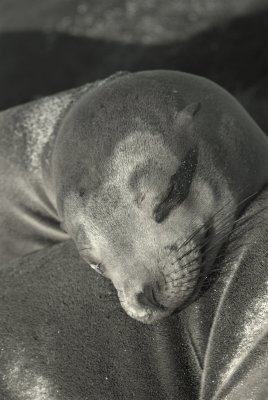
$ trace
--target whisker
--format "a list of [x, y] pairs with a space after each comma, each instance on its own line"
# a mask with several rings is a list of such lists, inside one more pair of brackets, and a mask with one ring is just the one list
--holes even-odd
[[[221, 231], [223, 231], [223, 229], [226, 225], [227, 227], [228, 220], [231, 218], [233, 218], [233, 213], [231, 212], [222, 216], [222, 217], [216, 220], [216, 222], [213, 221], [213, 220], [215, 216], [218, 212], [211, 217], [212, 222], [211, 223], [208, 227], [208, 230], [210, 227], [214, 227], [214, 228], [222, 224], [225, 224], [221, 227]], [[254, 193], [248, 196], [242, 200], [237, 204], [237, 208], [240, 206], [252, 197], [256, 195], [259, 192], [254, 192]], [[237, 221], [242, 218], [241, 216], [236, 219], [234, 219], [233, 224], [236, 224]], [[227, 207], [226, 206], [226, 205], [222, 207], [223, 208]], [[230, 201], [226, 204], [228, 205], [228, 204]], [[221, 211], [221, 210], [222, 209], [218, 210]]]
[[[212, 250], [218, 246], [218, 244], [226, 238], [227, 238], [232, 234], [238, 230], [241, 226], [242, 225], [235, 224], [235, 225], [231, 232], [229, 232], [222, 236], [220, 236], [220, 233], [224, 231], [225, 226], [222, 227], [220, 231], [217, 232], [216, 239], [214, 242], [214, 245], [209, 247], [203, 254], [206, 254], [207, 252]], [[244, 219], [243, 223], [244, 223], [250, 220], [254, 216], [245, 216], [237, 219], [236, 222], [240, 220], [241, 222], [243, 218]], [[254, 228], [254, 226], [249, 227], [249, 231], [250, 230]], [[232, 240], [236, 240], [238, 238], [232, 238]], [[231, 241], [230, 242], [231, 244]]]
[[185, 284], [186, 283], [193, 281], [195, 281], [200, 277], [195, 276], [195, 277], [188, 276], [190, 277], [187, 277], [187, 279], [182, 279], [181, 282]]
[[176, 260], [177, 262], [180, 261], [185, 257], [190, 254], [198, 248], [200, 247], [200, 244], [197, 244], [195, 247], [189, 250], [185, 253], [179, 258]]
[[[211, 238], [209, 237], [203, 241], [202, 244], [199, 243], [191, 249], [184, 253], [180, 258], [176, 260], [176, 262], [180, 261], [186, 256], [190, 254], [194, 251], [199, 248], [205, 247], [211, 240]], [[222, 229], [226, 227], [224, 225], [221, 230], [217, 232], [217, 235], [218, 237], [220, 232], [225, 230]], [[219, 237], [219, 242], [222, 241], [222, 237], [220, 239]], [[227, 236], [231, 233], [229, 233], [225, 235], [225, 236], [229, 237]], [[203, 252], [202, 255], [206, 254], [206, 252]], [[216, 240], [217, 246], [218, 244]], [[208, 248], [211, 249], [211, 248], [212, 247]], [[224, 235], [223, 237], [224, 239]], [[174, 262], [173, 264], [175, 264]]]
[[[178, 281], [176, 280], [181, 280], [181, 281], [185, 278], [181, 276], [179, 276], [176, 278], [166, 279], [166, 283], [173, 282]], [[197, 258], [188, 263], [183, 265], [184, 268], [181, 268], [179, 269], [181, 270], [185, 269], [185, 267], [189, 265], [194, 264], [194, 262], [199, 258]], [[194, 269], [189, 271], [189, 274], [191, 274], [195, 272], [196, 270], [200, 269], [200, 266], [198, 265], [199, 266]]]
[[[268, 208], [268, 206], [265, 206], [252, 215], [246, 216], [241, 216], [235, 220], [233, 229], [232, 230], [230, 233], [230, 235], [237, 232], [241, 227], [251, 220], [257, 215], [267, 208]], [[252, 231], [250, 230], [254, 229], [255, 225], [251, 225], [247, 227], [247, 232]], [[233, 236], [235, 237], [230, 238], [229, 243], [231, 243], [235, 240], [237, 240], [237, 237]], [[220, 232], [218, 232], [217, 235], [218, 236]], [[228, 233], [227, 236], [229, 235]]]
[[[212, 265], [212, 268], [205, 272], [200, 274], [200, 277], [204, 276], [208, 276], [207, 277], [211, 275], [215, 272], [218, 271], [222, 271], [223, 267], [237, 260], [237, 254], [233, 254], [232, 256], [226, 255], [220, 255], [215, 258], [216, 264], [217, 265], [219, 265], [217, 262], [217, 260], [221, 260], [220, 267], [213, 267]], [[232, 252], [234, 252], [244, 246], [250, 245], [253, 243], [249, 243], [245, 242], [247, 243], [242, 243], [232, 248]]]
[[[209, 238], [202, 242], [202, 246], [201, 244], [198, 244], [193, 248], [186, 252], [179, 258], [173, 263], [170, 265], [175, 265], [185, 257], [190, 254], [194, 251], [199, 248], [205, 247], [210, 241], [211, 239]], [[207, 250], [202, 253], [202, 257], [203, 256], [213, 249], [217, 247], [220, 242], [224, 239], [224, 236], [222, 237], [218, 241], [214, 242], [214, 246], [209, 247]], [[200, 256], [199, 254], [198, 256], [188, 262], [189, 263], [184, 264], [181, 266], [180, 267], [181, 270], [185, 269], [186, 267], [192, 264], [201, 257]], [[228, 235], [224, 235], [226, 236], [228, 237], [229, 234], [228, 232]]]
[[203, 257], [210, 252], [215, 249], [223, 242], [226, 237], [227, 239], [230, 234], [230, 232], [227, 234], [222, 236], [215, 241], [214, 242], [213, 246], [209, 246], [202, 254]]
[[[210, 246], [206, 251], [202, 253], [202, 256], [206, 255], [209, 252], [218, 247], [219, 243], [223, 241], [231, 235], [234, 231], [238, 230], [241, 226], [249, 221], [256, 215], [267, 208], [268, 206], [264, 206], [254, 214], [249, 216], [241, 216], [234, 221], [235, 226], [232, 231], [220, 237], [219, 235], [226, 227], [228, 220], [229, 216], [228, 215], [221, 219], [221, 223], [222, 225], [221, 229], [217, 232], [218, 240], [215, 240], [213, 246]], [[216, 262], [220, 259], [224, 265], [233, 261], [236, 257], [232, 257], [221, 254], [215, 257], [214, 262]], [[220, 270], [224, 267], [222, 265], [220, 269], [212, 268], [210, 270], [200, 274], [199, 277], [207, 277], [216, 272], [216, 270]], [[198, 256], [191, 260], [187, 263], [182, 265], [179, 269], [183, 270], [193, 264], [201, 256]], [[182, 255], [176, 262], [181, 261], [185, 256], [190, 254], [198, 248], [202, 246], [199, 244]], [[232, 246], [232, 252], [237, 250], [243, 246], [251, 243], [243, 243], [236, 246]], [[202, 265], [189, 272], [189, 275], [193, 273], [197, 270], [202, 268]], [[254, 195], [255, 193], [246, 198], [240, 202], [241, 204]], [[206, 245], [210, 240], [209, 238], [203, 242], [202, 247]], [[173, 282], [177, 280], [171, 279], [166, 281], [166, 283]], [[249, 231], [255, 226], [253, 225], [249, 227]], [[179, 277], [178, 280], [182, 281], [182, 277]], [[230, 243], [235, 240], [233, 237]]]
[[[222, 223], [226, 219], [227, 219], [234, 216], [231, 212], [229, 214], [225, 215], [220, 219], [213, 223], [213, 218], [214, 220], [216, 215], [217, 215], [225, 209], [233, 200], [233, 198], [227, 201], [221, 208], [214, 213], [210, 219], [212, 222], [207, 226], [207, 230], [214, 226], [217, 226], [217, 224]], [[192, 240], [206, 225], [205, 223], [204, 223], [195, 230], [180, 246], [177, 251], [177, 252], [180, 250]], [[236, 208], [240, 207], [240, 206], [252, 197], [256, 195], [259, 192], [255, 192], [250, 195], [246, 197], [237, 204]], [[169, 255], [172, 252], [170, 251]]]
[[187, 263], [182, 265], [180, 268], [182, 270], [183, 270], [188, 266], [192, 264], [199, 259], [200, 259], [200, 254], [199, 256], [195, 258]]
[[[251, 215], [245, 215], [245, 216], [243, 215], [241, 216], [236, 220], [238, 224], [242, 221], [244, 223], [256, 216], [264, 211], [268, 208], [268, 205], [265, 205], [265, 206], [261, 208]], [[241, 226], [240, 224], [239, 227]]]

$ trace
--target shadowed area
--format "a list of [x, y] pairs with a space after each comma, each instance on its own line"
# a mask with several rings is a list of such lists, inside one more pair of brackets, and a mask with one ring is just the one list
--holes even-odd
[[53, 399], [76, 400], [93, 399], [167, 399], [183, 393], [186, 399], [196, 393], [194, 371], [190, 365], [192, 359], [191, 350], [182, 340], [182, 333], [179, 327], [179, 317], [175, 317], [153, 326], [146, 326], [128, 317], [121, 307], [112, 284], [97, 274], [81, 260], [72, 242], [68, 241], [49, 250], [40, 251], [4, 267], [0, 272], [1, 291], [0, 312], [1, 317], [0, 332], [0, 373], [5, 378], [0, 385], [0, 393], [5, 400], [12, 399], [11, 394], [18, 392], [19, 383], [22, 394], [28, 390], [36, 388], [39, 376], [40, 389], [48, 390]]
[[240, 100], [245, 102], [252, 114], [258, 116], [260, 123], [266, 126], [266, 119], [258, 106], [259, 93], [256, 89], [244, 95], [244, 91], [255, 85], [263, 86], [262, 82], [267, 77], [268, 63], [268, 11], [263, 10], [254, 14], [242, 16], [236, 19], [225, 22], [218, 26], [211, 27], [186, 41], [174, 41], [170, 43], [147, 45], [140, 43], [135, 44], [131, 43], [110, 42], [106, 40], [72, 36], [65, 33], [45, 33], [37, 31], [24, 31], [1, 33], [0, 38], [0, 53], [5, 61], [0, 66], [0, 84], [1, 88], [0, 105], [2, 109], [42, 96], [77, 86], [84, 83], [105, 77], [118, 70], [124, 70], [135, 71], [149, 69], [171, 69], [184, 71], [202, 75], [215, 81], [236, 95], [240, 96]]

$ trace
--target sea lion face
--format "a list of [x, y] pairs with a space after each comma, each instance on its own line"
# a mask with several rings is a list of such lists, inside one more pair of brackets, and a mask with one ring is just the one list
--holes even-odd
[[[202, 158], [206, 149], [202, 147], [202, 143], [183, 138], [187, 131], [192, 129], [193, 115], [201, 105], [193, 104], [186, 108], [179, 116], [178, 134], [182, 137], [179, 153], [174, 154], [166, 145], [161, 134], [153, 134], [148, 130], [134, 130], [125, 138], [118, 142], [103, 166], [104, 173], [101, 184], [89, 193], [82, 187], [75, 193], [69, 194], [65, 203], [66, 209], [76, 211], [65, 215], [65, 220], [72, 221], [69, 228], [82, 258], [94, 269], [111, 280], [117, 290], [121, 305], [130, 316], [144, 323], [151, 323], [163, 318], [186, 306], [197, 294], [208, 270], [215, 258], [224, 238], [231, 228], [233, 220], [232, 200], [225, 211], [229, 216], [225, 224], [220, 222], [224, 215], [218, 212], [231, 198], [227, 184], [221, 174], [209, 178], [204, 172]], [[212, 161], [208, 155], [205, 159], [207, 172]]]
[[55, 175], [59, 177], [57, 183], [59, 209], [62, 202], [62, 214], [66, 229], [75, 242], [82, 258], [98, 272], [110, 279], [117, 290], [120, 302], [128, 315], [144, 323], [153, 323], [183, 308], [196, 298], [206, 275], [233, 226], [237, 201], [229, 185], [227, 172], [223, 172], [215, 157], [216, 149], [204, 132], [205, 111], [199, 101], [177, 107], [176, 101], [163, 101], [161, 97], [154, 98], [155, 82], [146, 85], [143, 81], [139, 88], [135, 83], [128, 86], [128, 82], [96, 93], [77, 107], [62, 127], [63, 140], [59, 137], [55, 159]]
[[[83, 207], [79, 206], [79, 215], [77, 219], [75, 238], [77, 246], [83, 259], [99, 272], [111, 280], [117, 290], [121, 305], [131, 317], [146, 323], [154, 322], [183, 307], [195, 296], [206, 271], [215, 258], [223, 239], [231, 225], [233, 214], [226, 222], [230, 225], [220, 224], [220, 220], [224, 219], [222, 214], [215, 215], [224, 204], [219, 200], [214, 188], [198, 172], [198, 151], [194, 148], [188, 150], [185, 156], [179, 160], [165, 147], [161, 136], [152, 136], [148, 133], [135, 132], [124, 141], [118, 144], [106, 167], [107, 175], [102, 185], [85, 202]], [[177, 190], [177, 182], [181, 182]]]

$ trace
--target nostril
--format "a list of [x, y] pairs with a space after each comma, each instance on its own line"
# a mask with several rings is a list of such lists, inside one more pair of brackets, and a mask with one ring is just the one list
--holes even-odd
[[146, 285], [143, 290], [144, 291], [137, 294], [137, 299], [138, 301], [141, 305], [149, 307], [153, 309], [159, 309], [163, 310], [166, 308], [158, 302], [155, 296], [155, 292], [152, 286], [150, 285]]

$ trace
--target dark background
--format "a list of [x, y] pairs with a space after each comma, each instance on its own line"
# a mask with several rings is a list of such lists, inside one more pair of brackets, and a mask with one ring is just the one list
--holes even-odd
[[233, 93], [244, 105], [266, 132], [268, 132], [268, 20], [268, 0], [262, 0], [89, 0], [78, 1], [73, 0], [0, 0], [0, 109], [2, 109], [104, 77], [118, 70], [171, 69], [186, 71], [205, 76], [217, 82]]

